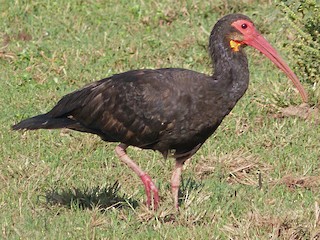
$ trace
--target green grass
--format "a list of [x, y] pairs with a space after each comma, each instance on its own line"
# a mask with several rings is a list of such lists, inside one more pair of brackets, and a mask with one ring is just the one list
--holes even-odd
[[[161, 206], [155, 213], [144, 207], [145, 195], [139, 179], [117, 159], [114, 153], [115, 144], [105, 143], [95, 136], [69, 131], [52, 131], [14, 132], [9, 129], [11, 125], [23, 119], [49, 110], [63, 95], [88, 83], [128, 69], [170, 67], [182, 67], [210, 74], [211, 65], [207, 52], [208, 34], [214, 24], [222, 15], [232, 12], [241, 12], [250, 16], [261, 31], [289, 62], [295, 56], [288, 56], [282, 46], [287, 41], [281, 12], [275, 9], [275, 4], [258, 1], [204, 1], [188, 0], [177, 3], [172, 1], [111, 1], [2, 1], [0, 19], [0, 128], [0, 218], [2, 239], [251, 239], [312, 239], [320, 236], [320, 222], [317, 208], [320, 196], [319, 162], [320, 158], [319, 121], [294, 117], [278, 118], [281, 107], [301, 103], [300, 98], [285, 76], [255, 50], [247, 49], [250, 65], [251, 81], [249, 90], [215, 133], [192, 159], [188, 161], [184, 170], [180, 214], [173, 211], [169, 182], [174, 162], [171, 158], [165, 162], [159, 153], [132, 148], [127, 152], [152, 176], [160, 190]], [[262, 176], [262, 189], [258, 188], [258, 171]]]

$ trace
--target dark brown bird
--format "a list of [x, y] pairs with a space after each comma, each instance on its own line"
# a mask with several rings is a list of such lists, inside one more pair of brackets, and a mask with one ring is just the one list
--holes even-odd
[[12, 127], [14, 130], [27, 129], [25, 130], [66, 128], [78, 131], [99, 135], [104, 141], [121, 143], [115, 149], [117, 156], [134, 171], [141, 179], [145, 187], [147, 198], [147, 205], [154, 204], [154, 208], [158, 208], [159, 200], [158, 190], [152, 180], [126, 153], [126, 148], [131, 145], [144, 149], [158, 150], [166, 159], [169, 154], [175, 158], [176, 163], [171, 180], [173, 198], [175, 207], [178, 208], [178, 192], [183, 164], [189, 158], [196, 153], [208, 137], [212, 135], [224, 118], [230, 112], [237, 102], [244, 94], [248, 86], [249, 79], [248, 62], [243, 49], [247, 44], [257, 49], [269, 58], [291, 79], [299, 91], [304, 101], [307, 102], [307, 95], [295, 74], [290, 69], [268, 42], [262, 37], [248, 17], [240, 14], [230, 14], [219, 20], [212, 30], [209, 40], [209, 50], [214, 66], [214, 74], [211, 76], [185, 69], [173, 68], [150, 70], [135, 70], [117, 74], [90, 84], [79, 90], [65, 96], [47, 113], [24, 120]]

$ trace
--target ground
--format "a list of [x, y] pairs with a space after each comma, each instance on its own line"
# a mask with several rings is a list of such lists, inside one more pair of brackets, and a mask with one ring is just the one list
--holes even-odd
[[212, 70], [207, 50], [208, 35], [215, 22], [223, 15], [233, 12], [241, 12], [251, 17], [262, 33], [290, 64], [294, 64], [294, 56], [286, 55], [286, 22], [273, 1], [200, 1], [192, 0], [175, 2], [169, 1], [112, 1], [103, 1], [7, 1], [1, 4], [3, 10], [0, 15], [0, 110], [0, 218], [2, 239], [197, 239], [316, 239], [320, 238], [319, 179], [320, 142], [319, 137], [319, 114], [317, 109], [303, 105], [297, 92], [287, 78], [268, 60], [255, 50], [247, 48], [251, 75], [249, 90], [215, 133], [186, 165], [183, 175], [180, 213], [174, 211], [170, 190], [170, 178], [174, 163], [173, 159], [163, 160], [159, 153], [132, 148], [127, 151], [151, 176], [160, 190], [161, 206], [156, 212], [146, 209], [144, 189], [137, 177], [117, 159], [114, 153], [115, 144], [102, 142], [97, 136], [64, 130], [21, 132], [12, 132], [10, 126], [22, 119], [47, 111], [64, 95], [90, 82], [124, 71], [141, 68], [182, 67], [210, 74]]

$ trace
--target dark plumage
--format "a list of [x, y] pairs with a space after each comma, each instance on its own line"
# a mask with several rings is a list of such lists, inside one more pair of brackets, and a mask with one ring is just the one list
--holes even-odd
[[[152, 70], [137, 70], [121, 73], [90, 84], [79, 90], [66, 95], [47, 113], [27, 119], [13, 126], [14, 130], [25, 129], [29, 130], [42, 129], [66, 128], [99, 135], [104, 141], [121, 143], [116, 150], [119, 157], [140, 176], [146, 188], [148, 198], [147, 203], [151, 204], [150, 191], [153, 191], [155, 208], [159, 200], [156, 188], [149, 177], [126, 155], [125, 150], [128, 146], [134, 146], [145, 149], [152, 149], [161, 152], [165, 158], [172, 153], [177, 163], [172, 179], [173, 193], [176, 207], [178, 203], [177, 197], [181, 171], [183, 163], [195, 153], [220, 124], [223, 119], [232, 109], [248, 88], [249, 76], [247, 59], [242, 49], [246, 44], [251, 45], [249, 39], [246, 43], [245, 33], [232, 24], [240, 20], [256, 29], [248, 17], [238, 14], [232, 14], [220, 19], [211, 32], [209, 44], [210, 52], [215, 68], [214, 74], [210, 76], [184, 69], [172, 68]], [[298, 86], [302, 96], [306, 99], [303, 90]], [[265, 54], [262, 49], [257, 48]]]

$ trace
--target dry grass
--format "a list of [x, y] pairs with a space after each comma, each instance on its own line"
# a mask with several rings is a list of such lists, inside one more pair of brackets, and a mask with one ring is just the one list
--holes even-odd
[[310, 190], [317, 191], [320, 186], [320, 176], [300, 176], [286, 175], [280, 179], [273, 182], [273, 186], [274, 185], [282, 184], [286, 186], [291, 190], [294, 190], [298, 188], [302, 188]]
[[316, 106], [311, 107], [307, 104], [303, 103], [305, 104], [303, 104], [299, 106], [289, 106], [280, 110], [280, 114], [274, 115], [276, 117], [298, 117], [306, 120], [313, 121], [317, 124], [319, 124], [320, 119], [319, 110]]
[[[318, 227], [313, 228], [310, 223], [302, 223], [297, 221], [296, 216], [289, 215], [278, 217], [280, 216], [272, 216], [260, 213], [256, 210], [254, 210], [247, 213], [247, 214], [243, 219], [239, 220], [234, 217], [232, 222], [234, 223], [225, 225], [223, 229], [228, 235], [230, 239], [248, 239], [259, 238], [259, 233], [268, 232], [268, 239], [288, 239], [292, 240], [303, 239], [318, 239], [320, 232]], [[310, 232], [310, 226], [312, 230]]]
[[262, 181], [261, 177], [263, 177], [263, 181], [269, 182], [270, 181], [268, 173], [272, 171], [272, 167], [268, 163], [260, 161], [259, 157], [249, 153], [240, 150], [236, 150], [221, 157], [211, 156], [205, 157], [207, 158], [202, 157], [199, 164], [196, 166], [195, 171], [198, 177], [202, 178], [213, 173], [218, 170], [216, 168], [218, 167], [220, 172], [222, 172], [227, 176], [226, 181], [230, 184], [240, 184], [252, 186], [256, 186], [261, 188]]

